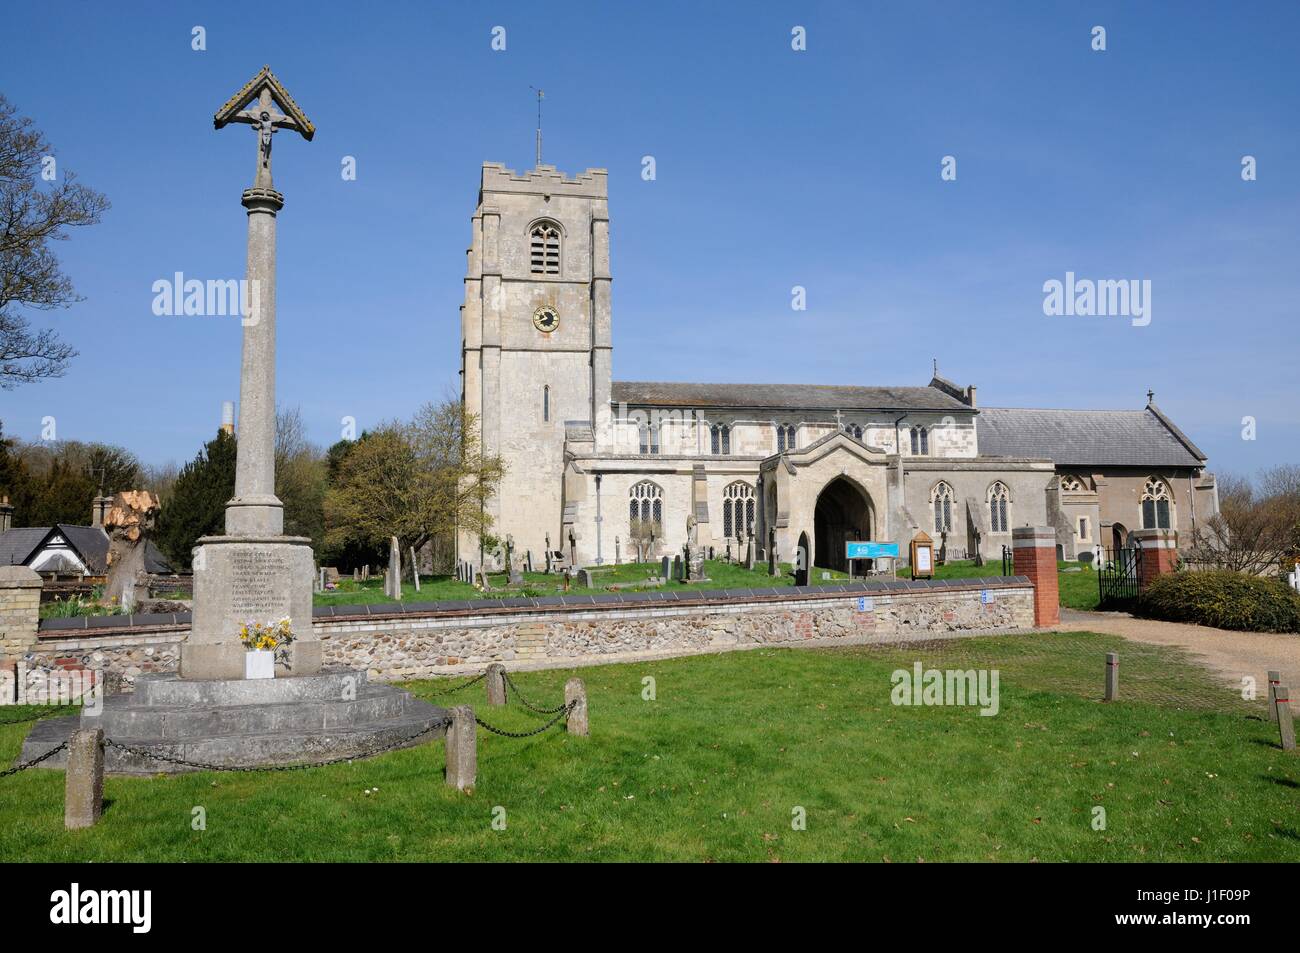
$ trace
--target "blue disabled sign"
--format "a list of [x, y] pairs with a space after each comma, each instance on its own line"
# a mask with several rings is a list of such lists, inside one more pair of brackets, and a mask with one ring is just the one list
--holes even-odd
[[869, 541], [853, 542], [846, 542], [846, 559], [855, 559], [898, 558], [899, 554], [899, 544], [895, 542], [881, 542]]
[[874, 611], [874, 601], [872, 598], [864, 597], [858, 597], [857, 604], [858, 611]]

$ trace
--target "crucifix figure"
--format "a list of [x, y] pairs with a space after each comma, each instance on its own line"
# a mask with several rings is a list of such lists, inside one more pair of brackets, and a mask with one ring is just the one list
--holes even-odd
[[258, 162], [254, 188], [272, 188], [271, 158], [272, 136], [279, 127], [290, 122], [289, 117], [279, 112], [275, 107], [271, 91], [268, 87], [263, 87], [259, 95], [256, 107], [243, 110], [236, 115], [235, 120], [251, 124], [258, 137]]

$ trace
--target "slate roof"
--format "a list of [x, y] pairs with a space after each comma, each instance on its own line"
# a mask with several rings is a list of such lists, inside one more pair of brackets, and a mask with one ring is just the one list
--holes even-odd
[[967, 405], [935, 388], [927, 386], [874, 387], [794, 384], [705, 384], [681, 382], [614, 381], [612, 385], [612, 402], [646, 406], [703, 408], [710, 407], [835, 410], [885, 410], [889, 411], [926, 410], [936, 411], [971, 410]]
[[[24, 527], [11, 529], [0, 534], [0, 565], [21, 565], [26, 563], [55, 531], [76, 551], [91, 572], [98, 575], [106, 573], [109, 541], [106, 533], [99, 527], [64, 524], [57, 524], [53, 527]], [[151, 541], [146, 543], [145, 568], [150, 573], [171, 573], [172, 569], [159, 549]]]
[[49, 527], [23, 527], [11, 529], [0, 534], [0, 566], [22, 565], [49, 533]]
[[1003, 408], [982, 408], [977, 423], [979, 451], [982, 456], [995, 456], [1050, 459], [1061, 466], [1203, 467], [1207, 457], [1152, 404], [1145, 409], [1136, 411]]

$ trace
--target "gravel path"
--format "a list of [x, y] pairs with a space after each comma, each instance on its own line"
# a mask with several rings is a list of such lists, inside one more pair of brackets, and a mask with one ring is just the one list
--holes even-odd
[[[1243, 676], [1253, 675], [1261, 697], [1267, 692], [1266, 674], [1269, 669], [1281, 671], [1281, 683], [1300, 693], [1300, 635], [1231, 631], [1193, 625], [1134, 618], [1126, 613], [1081, 611], [1062, 607], [1058, 631], [1089, 631], [1120, 636], [1134, 641], [1185, 648], [1211, 670], [1221, 675], [1226, 683], [1236, 690], [1240, 690]], [[1293, 697], [1292, 708], [1297, 709], [1299, 700]]]

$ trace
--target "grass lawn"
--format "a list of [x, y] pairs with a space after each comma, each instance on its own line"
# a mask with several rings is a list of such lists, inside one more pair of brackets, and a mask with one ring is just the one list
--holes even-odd
[[[764, 567], [753, 571], [719, 560], [709, 560], [705, 564], [710, 583], [702, 584], [705, 589], [744, 588], [762, 588], [793, 585], [792, 566], [784, 563], [782, 576], [770, 577]], [[1061, 605], [1081, 609], [1096, 609], [1098, 604], [1097, 576], [1090, 567], [1084, 567], [1078, 572], [1066, 572], [1066, 568], [1081, 567], [1079, 563], [1061, 562], [1058, 576]], [[420, 593], [410, 581], [403, 584], [403, 600], [409, 602], [476, 599], [486, 597], [472, 586], [447, 575], [422, 579]], [[593, 594], [608, 591], [607, 587], [616, 583], [632, 583], [658, 575], [660, 563], [623, 564], [618, 566], [592, 567], [594, 588], [571, 586], [569, 594]], [[315, 605], [343, 605], [387, 602], [381, 578], [374, 578], [364, 583], [345, 578], [340, 580], [338, 590], [313, 595]], [[935, 578], [993, 577], [1001, 574], [1001, 561], [994, 560], [977, 567], [973, 561], [950, 561], [936, 569]], [[564, 592], [558, 576], [539, 573], [524, 573], [525, 584], [522, 590], [511, 590], [504, 595], [546, 596]], [[816, 568], [811, 574], [813, 586], [824, 582], [823, 573], [829, 573], [831, 582], [845, 582], [847, 573]], [[489, 575], [493, 587], [499, 589], [506, 587], [506, 574]], [[900, 570], [899, 578], [910, 578], [910, 570]], [[638, 591], [641, 587], [632, 586], [629, 591]]]
[[[831, 860], [1134, 861], [1300, 860], [1300, 757], [1280, 750], [1261, 703], [1243, 703], [1176, 652], [1095, 634], [1041, 635], [969, 639], [904, 648], [768, 649], [581, 669], [588, 687], [592, 737], [579, 739], [554, 731], [521, 742], [479, 732], [478, 789], [466, 795], [443, 784], [441, 741], [367, 761], [291, 773], [207, 773], [169, 778], [108, 778], [106, 815], [94, 829], [67, 833], [62, 826], [63, 773], [36, 769], [0, 781], [0, 861], [658, 860], [703, 861]], [[973, 708], [892, 706], [890, 673], [917, 660], [938, 668], [997, 666], [1000, 674], [1000, 713], [981, 718]], [[539, 722], [520, 707], [485, 709], [481, 684], [438, 700], [470, 704], [489, 722], [519, 731]], [[517, 674], [516, 682], [535, 705], [555, 704], [571, 671]], [[1103, 652], [1117, 647], [1124, 654], [1123, 702], [1100, 704]], [[15, 758], [27, 725], [0, 726], [0, 760]], [[447, 688], [447, 682], [420, 682], [410, 687], [424, 696]], [[1106, 808], [1106, 830], [1092, 829], [1094, 806]], [[206, 830], [192, 830], [193, 808], [206, 810]], [[806, 830], [792, 830], [792, 811], [806, 810]], [[643, 678], [655, 679], [656, 700], [643, 700]], [[491, 826], [497, 807], [505, 809], [505, 830]]]
[[[793, 585], [792, 567], [788, 564], [782, 564], [783, 576], [771, 577], [764, 568], [749, 571], [742, 566], [719, 560], [707, 560], [704, 571], [711, 582], [699, 584], [701, 589], [752, 588]], [[660, 573], [660, 562], [648, 563], [627, 563], [616, 566], [590, 567], [594, 585], [591, 589], [571, 584], [567, 594], [593, 594], [606, 592], [608, 587], [615, 584], [632, 584], [622, 591], [638, 591], [647, 587], [634, 585]], [[412, 582], [403, 583], [403, 600], [416, 602], [489, 598], [472, 586], [449, 576], [436, 576], [421, 580], [421, 590], [417, 593]], [[363, 583], [344, 578], [339, 580], [339, 589], [314, 595], [315, 605], [342, 605], [386, 602], [382, 579], [374, 578]], [[524, 588], [503, 593], [507, 595], [546, 596], [565, 593], [561, 576], [541, 573], [524, 573]], [[504, 589], [508, 580], [507, 574], [488, 574], [493, 589]], [[832, 579], [847, 580], [847, 573], [831, 572]], [[821, 581], [821, 569], [814, 571], [814, 579]], [[688, 587], [670, 582], [675, 589], [681, 590]]]
[[[1099, 592], [1097, 575], [1091, 567], [1075, 562], [1058, 562], [1058, 580], [1060, 605], [1076, 609], [1095, 610], [1099, 603]], [[935, 578], [942, 579], [1001, 575], [1001, 560], [989, 560], [982, 566], [976, 566], [973, 561], [950, 561], [936, 568]], [[900, 570], [900, 578], [910, 578], [910, 569]]]

